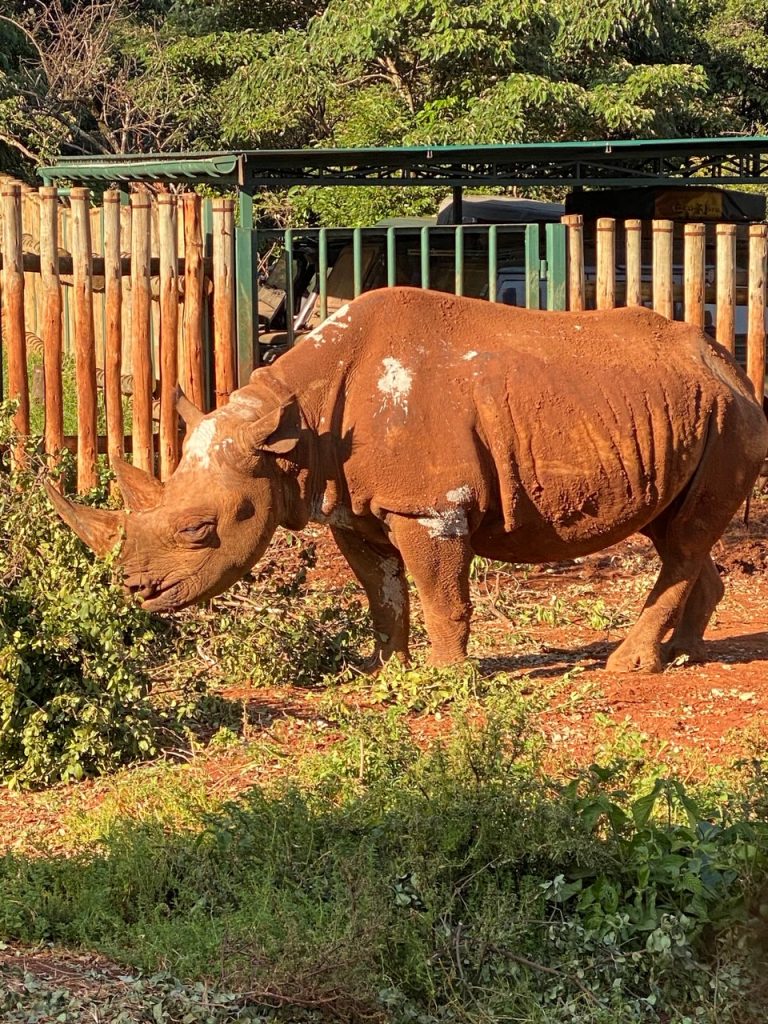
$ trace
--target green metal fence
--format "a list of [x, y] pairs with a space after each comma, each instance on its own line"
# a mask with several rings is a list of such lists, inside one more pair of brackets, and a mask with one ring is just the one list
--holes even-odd
[[[335, 302], [348, 301], [373, 288], [410, 285], [532, 308], [566, 309], [566, 228], [561, 224], [436, 226], [406, 223], [372, 228], [308, 228], [267, 231], [238, 227], [236, 235], [237, 313], [239, 378], [242, 385], [260, 359], [265, 338], [280, 334], [278, 348], [292, 346], [300, 332], [324, 320]], [[284, 294], [282, 309], [268, 316], [259, 300], [259, 279], [273, 298], [276, 291]], [[240, 224], [249, 224], [252, 213], [250, 197], [240, 194]], [[273, 269], [266, 280], [259, 270], [268, 260]]]

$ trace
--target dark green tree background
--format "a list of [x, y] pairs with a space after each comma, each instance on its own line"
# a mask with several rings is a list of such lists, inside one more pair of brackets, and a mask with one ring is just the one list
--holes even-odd
[[761, 0], [315, 0], [140, 0], [136, 2], [65, 0], [33, 4], [4, 0], [0, 25], [0, 168], [33, 171], [34, 164], [64, 153], [234, 148], [509, 142], [515, 141], [678, 136], [764, 131], [768, 122], [768, 2]]

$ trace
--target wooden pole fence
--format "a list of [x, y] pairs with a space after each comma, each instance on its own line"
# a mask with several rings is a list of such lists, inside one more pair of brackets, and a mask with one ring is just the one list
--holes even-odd
[[203, 352], [204, 298], [204, 283], [202, 219], [201, 197], [193, 193], [186, 193], [182, 196], [184, 225], [185, 269], [184, 276], [183, 343], [183, 386], [188, 398], [200, 409], [206, 409], [204, 357]]
[[704, 328], [705, 318], [705, 225], [697, 223], [685, 224], [684, 233], [684, 318], [687, 322]]
[[121, 381], [122, 365], [122, 331], [123, 309], [121, 244], [121, 206], [119, 190], [110, 190], [104, 193], [104, 278], [105, 304], [105, 395], [108, 462], [113, 465], [124, 457], [124, 424]]
[[178, 419], [175, 401], [175, 396], [178, 380], [178, 290], [176, 200], [174, 196], [160, 194], [157, 198], [160, 267], [160, 478], [165, 480], [172, 474], [178, 464]]
[[152, 343], [151, 336], [151, 285], [149, 264], [151, 249], [151, 203], [149, 193], [143, 192], [131, 195], [131, 301], [132, 335], [133, 417], [132, 427], [134, 464], [139, 468], [154, 474], [152, 407], [153, 393]]
[[[8, 363], [8, 396], [19, 404], [13, 420], [15, 428], [20, 434], [28, 434], [30, 427], [30, 415], [25, 324], [24, 291], [24, 278], [22, 264], [22, 241], [21, 190], [18, 184], [12, 183], [2, 187], [3, 231], [3, 260], [2, 283], [3, 331]], [[22, 454], [17, 451], [17, 459]]]
[[234, 267], [234, 200], [222, 199], [213, 202], [213, 276], [214, 298], [214, 355], [216, 406], [220, 407], [228, 402], [229, 396], [236, 386], [237, 374], [235, 347], [235, 316], [233, 271]]
[[40, 188], [40, 231], [41, 291], [43, 299], [42, 326], [45, 416], [45, 431], [44, 446], [52, 465], [63, 446], [64, 432], [62, 370], [62, 313], [63, 309], [59, 271], [58, 190], [52, 187]]
[[716, 230], [716, 284], [717, 288], [716, 305], [717, 318], [716, 331], [716, 340], [728, 350], [731, 354], [735, 354], [735, 277], [736, 255], [736, 224], [718, 224]]
[[616, 261], [615, 220], [611, 218], [600, 218], [597, 222], [597, 309], [613, 309], [616, 304], [616, 275], [615, 271]]
[[749, 226], [749, 292], [748, 315], [747, 356], [747, 373], [752, 383], [758, 400], [762, 402], [765, 385], [766, 355], [766, 326], [765, 322], [767, 290], [766, 285], [766, 270], [768, 258], [768, 224], [754, 224]]

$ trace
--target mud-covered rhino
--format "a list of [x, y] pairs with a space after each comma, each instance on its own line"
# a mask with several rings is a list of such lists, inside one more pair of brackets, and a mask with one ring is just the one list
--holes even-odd
[[368, 293], [338, 311], [274, 365], [257, 370], [224, 408], [204, 416], [182, 398], [179, 408], [189, 427], [179, 467], [164, 486], [125, 463], [116, 471], [129, 513], [73, 506], [50, 488], [50, 497], [64, 520], [98, 553], [108, 552], [125, 532], [121, 557], [126, 586], [151, 611], [170, 611], [211, 597], [234, 583], [262, 556], [277, 526], [299, 531], [310, 521], [327, 524], [368, 597], [377, 641], [374, 661], [408, 655], [409, 605], [406, 571], [411, 574], [423, 606], [434, 663], [452, 663], [465, 656], [471, 613], [468, 578], [473, 554], [511, 562], [534, 563], [587, 555], [639, 531], [651, 538], [662, 561], [659, 576], [635, 625], [608, 661], [609, 670], [660, 671], [663, 639], [673, 630], [663, 656], [702, 656], [702, 635], [724, 590], [709, 552], [749, 493], [768, 447], [768, 427], [748, 381], [723, 349], [709, 342], [702, 332], [639, 308], [578, 314], [535, 312], [420, 290], [394, 289]]

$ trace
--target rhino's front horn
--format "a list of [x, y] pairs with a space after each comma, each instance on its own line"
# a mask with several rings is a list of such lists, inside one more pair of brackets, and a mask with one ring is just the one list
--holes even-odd
[[177, 388], [176, 393], [176, 407], [178, 412], [188, 427], [194, 429], [201, 421], [206, 414], [196, 406], [185, 396], [181, 388]]
[[49, 499], [62, 519], [69, 525], [82, 541], [102, 557], [109, 553], [119, 541], [125, 514], [121, 512], [91, 508], [87, 506], [76, 506], [61, 495], [47, 480], [45, 487]]
[[143, 511], [156, 507], [161, 499], [164, 486], [147, 472], [123, 460], [116, 460], [112, 467], [126, 507], [132, 511]]

